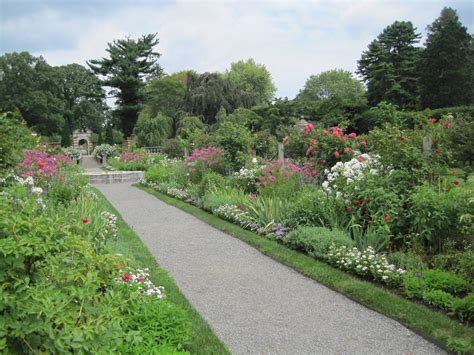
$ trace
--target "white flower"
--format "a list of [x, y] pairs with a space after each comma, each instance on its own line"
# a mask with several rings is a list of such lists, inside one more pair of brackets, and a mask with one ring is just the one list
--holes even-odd
[[388, 278], [388, 276], [384, 275], [383, 277], [382, 275], [382, 280], [387, 280]]
[[252, 160], [252, 162], [253, 164], [257, 164], [258, 162], [258, 160], [254, 157]]
[[31, 190], [31, 192], [37, 194], [41, 194], [43, 193], [43, 189], [39, 187], [33, 187]]

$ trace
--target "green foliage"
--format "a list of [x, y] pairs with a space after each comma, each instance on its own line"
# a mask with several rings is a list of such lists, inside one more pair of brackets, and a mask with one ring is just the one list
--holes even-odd
[[277, 139], [273, 136], [269, 130], [262, 130], [264, 131], [259, 131], [254, 134], [253, 141], [253, 148], [257, 156], [261, 157], [268, 160], [277, 158], [278, 143]]
[[331, 230], [323, 227], [300, 227], [290, 232], [283, 240], [284, 244], [290, 247], [290, 248], [303, 251], [314, 257], [324, 257], [327, 253], [331, 245], [339, 246], [353, 247], [353, 242], [346, 232], [335, 229]]
[[246, 212], [247, 210], [249, 220], [261, 228], [263, 233], [268, 233], [275, 224], [284, 222], [286, 218], [287, 214], [286, 206], [282, 199], [278, 197], [263, 196], [259, 196], [253, 200], [249, 200], [245, 206]]
[[412, 252], [393, 252], [387, 255], [390, 262], [396, 266], [397, 268], [401, 268], [408, 271], [419, 270], [423, 270], [427, 268], [426, 264], [423, 261], [421, 256], [416, 254]]
[[108, 86], [114, 88], [113, 92], [117, 100], [117, 108], [114, 113], [121, 125], [120, 128], [127, 137], [131, 135], [138, 118], [138, 113], [141, 109], [144, 101], [144, 79], [148, 77], [159, 77], [162, 73], [162, 69], [156, 61], [160, 55], [152, 49], [159, 43], [156, 34], [147, 34], [136, 40], [129, 38], [125, 39], [115, 40], [108, 44], [107, 51], [110, 57], [96, 60], [92, 60], [88, 62], [89, 67], [94, 73], [106, 77], [103, 81], [103, 86]]
[[295, 124], [298, 117], [296, 110], [296, 104], [286, 98], [281, 100], [280, 98], [275, 100], [272, 104], [262, 104], [251, 108], [261, 118], [258, 123], [257, 121], [252, 128], [254, 130], [270, 130], [271, 134], [280, 139], [287, 135], [287, 131]]
[[202, 198], [202, 204], [203, 208], [209, 211], [215, 211], [219, 207], [225, 205], [236, 205], [241, 206], [247, 204], [249, 199], [243, 192], [237, 189], [228, 187], [224, 188], [216, 186], [210, 186]]
[[306, 225], [307, 226], [316, 226], [329, 227], [331, 222], [331, 216], [327, 208], [330, 206], [329, 197], [322, 190], [308, 186], [302, 189], [292, 198], [288, 208], [288, 218], [285, 224], [291, 227]]
[[470, 321], [474, 320], [474, 292], [471, 292], [470, 294], [463, 298], [455, 301], [454, 306], [455, 311], [461, 320], [466, 320]]
[[250, 131], [243, 126], [233, 122], [225, 121], [219, 127], [215, 133], [215, 139], [217, 143], [224, 151], [225, 164], [226, 168], [235, 171], [246, 165], [246, 163], [250, 158], [252, 143], [252, 136]]
[[181, 161], [172, 162], [168, 162], [164, 161], [150, 167], [144, 174], [145, 179], [154, 183], [160, 184], [164, 183], [173, 184], [176, 186], [184, 187], [184, 186], [188, 185], [189, 179], [187, 175], [187, 170], [184, 166]]
[[133, 130], [138, 147], [147, 147], [160, 146], [163, 142], [169, 136], [171, 129], [172, 122], [170, 118], [160, 113], [156, 116], [152, 116], [145, 110], [140, 112], [138, 120], [134, 129]]
[[445, 7], [438, 18], [428, 27], [427, 39], [425, 45], [426, 47], [422, 54], [420, 68], [421, 101], [423, 106], [432, 108], [445, 107], [467, 104], [472, 104], [474, 99], [474, 49], [472, 45], [472, 38], [466, 27], [462, 25], [455, 10]]
[[426, 270], [421, 273], [421, 280], [411, 272], [406, 273], [403, 284], [405, 294], [409, 297], [423, 298], [423, 294], [425, 291], [440, 290], [448, 293], [454, 295], [465, 292], [471, 287], [470, 283], [461, 277], [449, 272], [446, 272], [438, 270]]
[[182, 309], [170, 302], [149, 297], [143, 298], [140, 301], [131, 303], [128, 309], [129, 314], [124, 321], [124, 328], [128, 334], [138, 333], [139, 335], [134, 337], [128, 336], [120, 349], [120, 353], [134, 353], [149, 352], [152, 348], [155, 353], [175, 353], [180, 350], [183, 351], [183, 346], [189, 342], [190, 338], [190, 327], [188, 314]]
[[113, 145], [114, 143], [113, 130], [111, 123], [107, 124], [105, 132], [105, 143], [110, 144], [108, 145]]
[[36, 140], [31, 131], [26, 126], [25, 122], [19, 114], [11, 113], [0, 114], [0, 176], [7, 173], [9, 169], [13, 168], [21, 161], [23, 149], [29, 149], [34, 147]]
[[181, 158], [184, 156], [184, 152], [179, 141], [175, 138], [171, 138], [164, 141], [163, 142], [162, 148], [162, 152], [171, 158]]
[[409, 219], [412, 233], [418, 233], [425, 240], [425, 244], [428, 248], [439, 252], [445, 248], [445, 245], [450, 246], [457, 244], [462, 246], [465, 238], [470, 239], [470, 235], [464, 236], [460, 228], [462, 226], [459, 222], [460, 216], [468, 212], [474, 213], [473, 206], [469, 206], [466, 196], [467, 191], [463, 191], [456, 188], [451, 188], [446, 191], [436, 191], [428, 185], [414, 187], [413, 191], [408, 198], [407, 218]]
[[147, 84], [146, 91], [146, 106], [153, 117], [160, 112], [166, 116], [175, 118], [178, 112], [183, 108], [185, 95], [185, 84], [181, 81], [170, 76], [166, 76], [162, 78], [150, 80]]
[[359, 130], [364, 131], [368, 131], [376, 127], [383, 127], [387, 123], [398, 126], [401, 126], [404, 122], [404, 116], [402, 112], [398, 111], [398, 107], [391, 103], [384, 101], [380, 101], [376, 106], [372, 107], [361, 115], [358, 118], [357, 126]]
[[246, 61], [241, 60], [237, 62], [231, 63], [231, 69], [224, 74], [236, 91], [240, 97], [240, 101], [244, 107], [248, 108], [258, 104], [266, 103], [272, 99], [276, 91], [276, 87], [272, 81], [271, 75], [263, 64], [256, 64], [253, 59], [249, 59]]
[[420, 53], [420, 49], [414, 46], [419, 40], [421, 35], [416, 33], [416, 29], [411, 22], [399, 21], [395, 21], [393, 24], [385, 28], [381, 34], [373, 41], [368, 45], [368, 50], [364, 51], [358, 63], [358, 72], [367, 84], [367, 92], [368, 100], [371, 105], [375, 105], [382, 101], [387, 101], [403, 108], [412, 108], [416, 106], [417, 100], [417, 86], [418, 82], [417, 69]]
[[105, 119], [105, 114], [107, 107], [104, 101], [105, 97], [105, 93], [101, 87], [101, 82], [91, 71], [78, 64], [69, 64], [55, 68], [62, 87], [64, 106], [64, 110], [62, 114], [65, 118], [65, 122], [69, 131], [76, 129], [84, 129], [88, 128], [94, 131], [100, 131]]
[[453, 153], [453, 157], [457, 164], [467, 170], [474, 168], [474, 120], [457, 119], [455, 123], [449, 132], [449, 142], [452, 147]]
[[425, 302], [436, 307], [449, 311], [453, 310], [455, 299], [452, 295], [444, 291], [440, 290], [428, 290], [423, 292], [422, 297]]

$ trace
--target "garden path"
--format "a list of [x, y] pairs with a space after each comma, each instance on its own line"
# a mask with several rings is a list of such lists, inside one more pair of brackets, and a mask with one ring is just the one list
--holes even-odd
[[245, 243], [222, 232], [186, 213], [129, 184], [110, 184], [97, 186], [139, 236], [159, 262], [174, 278], [183, 293], [199, 313], [206, 319], [217, 335], [234, 354], [350, 354], [431, 354], [444, 353], [440, 349], [395, 321], [362, 306], [262, 254]]

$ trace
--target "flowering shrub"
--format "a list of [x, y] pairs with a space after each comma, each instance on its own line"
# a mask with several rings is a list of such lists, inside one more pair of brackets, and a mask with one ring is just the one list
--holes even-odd
[[73, 147], [66, 147], [68, 148], [63, 148], [63, 153], [67, 155], [72, 161], [74, 161], [78, 160], [81, 154], [80, 151]]
[[188, 194], [186, 190], [181, 189], [174, 187], [168, 187], [166, 191], [167, 194], [181, 200], [185, 200], [188, 198]]
[[299, 188], [302, 181], [302, 175], [310, 175], [309, 171], [305, 168], [288, 161], [284, 161], [276, 160], [277, 161], [265, 162], [256, 174], [257, 181], [255, 184], [260, 194], [275, 195], [279, 195], [288, 196], [292, 194]]
[[352, 158], [354, 150], [364, 151], [367, 145], [366, 141], [359, 139], [355, 133], [346, 134], [343, 128], [335, 126], [325, 129], [316, 129], [311, 125], [307, 125], [304, 130], [306, 153], [307, 162], [312, 165], [312, 170], [319, 171], [325, 168], [331, 167], [337, 162], [342, 161], [346, 161]]
[[113, 156], [117, 154], [117, 148], [108, 144], [103, 144], [95, 147], [92, 153], [95, 157], [100, 159], [105, 158], [107, 158]]
[[326, 179], [322, 184], [322, 189], [329, 193], [334, 192], [339, 192], [339, 195], [343, 195], [341, 191], [345, 191], [344, 187], [353, 183], [364, 179], [367, 173], [373, 175], [377, 175], [382, 169], [382, 167], [378, 161], [377, 156], [373, 156], [369, 154], [361, 154], [357, 157], [346, 162], [338, 162], [331, 168], [324, 171]]
[[224, 158], [220, 149], [215, 147], [210, 146], [194, 150], [190, 156], [186, 158], [186, 165], [191, 175], [191, 177], [195, 182], [199, 181], [206, 170], [212, 170], [218, 172], [222, 172]]
[[372, 247], [369, 246], [366, 250], [360, 251], [356, 248], [349, 249], [345, 246], [340, 246], [332, 245], [329, 250], [327, 257], [328, 262], [337, 267], [345, 271], [349, 271], [361, 276], [369, 277], [387, 284], [392, 287], [397, 287], [402, 284], [404, 275], [406, 271], [400, 268], [397, 269], [395, 265], [389, 263], [384, 255], [377, 254]]
[[71, 160], [63, 153], [59, 153], [55, 155], [50, 155], [43, 151], [35, 149], [36, 150], [23, 150], [23, 160], [21, 164], [21, 169], [20, 176], [31, 176], [35, 177], [39, 180], [45, 180], [45, 178], [50, 178], [56, 175], [56, 174], [60, 168], [71, 163]]
[[140, 152], [122, 152], [119, 157], [119, 161], [126, 162], [135, 162], [143, 160], [145, 157], [146, 159], [146, 155]]
[[123, 265], [119, 264], [117, 266], [119, 267], [118, 272], [120, 275], [115, 279], [118, 284], [123, 284], [128, 285], [132, 288], [137, 290], [141, 294], [145, 296], [150, 296], [160, 300], [165, 297], [164, 290], [163, 286], [155, 286], [150, 279], [149, 270], [148, 268], [143, 269], [123, 268], [122, 269]]

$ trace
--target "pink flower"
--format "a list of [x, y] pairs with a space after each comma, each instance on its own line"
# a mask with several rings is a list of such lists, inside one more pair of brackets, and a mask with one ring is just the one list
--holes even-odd
[[364, 161], [364, 157], [361, 155], [360, 154], [357, 158], [357, 159], [359, 162], [363, 162]]
[[129, 274], [125, 274], [123, 275], [122, 276], [122, 280], [125, 281], [130, 281], [131, 278]]
[[269, 172], [269, 168], [267, 167], [263, 167], [262, 170], [263, 175], [264, 174], [268, 174]]
[[384, 221], [388, 221], [387, 222], [391, 220], [391, 217], [387, 215], [384, 216]]
[[348, 136], [351, 138], [355, 138], [356, 137], [356, 133], [350, 133]]
[[448, 129], [451, 128], [451, 123], [449, 121], [445, 121], [443, 124], [444, 127]]
[[352, 150], [350, 148], [346, 147], [344, 149], [344, 153], [348, 153]]
[[338, 151], [336, 151], [332, 154], [337, 158], [339, 158], [340, 154]]
[[271, 175], [269, 177], [269, 181], [274, 182], [276, 180], [275, 176]]
[[427, 120], [432, 124], [435, 124], [437, 121], [437, 119], [431, 117]]
[[364, 139], [362, 142], [361, 140], [361, 145], [364, 146], [368, 145], [367, 144], [367, 143]]
[[322, 131], [323, 135], [326, 135], [330, 132], [328, 130], [324, 130]]
[[336, 138], [340, 137], [339, 136], [339, 133], [336, 131], [332, 133], [332, 136]]
[[307, 136], [314, 127], [311, 123], [309, 123], [305, 125], [304, 130], [304, 135]]

